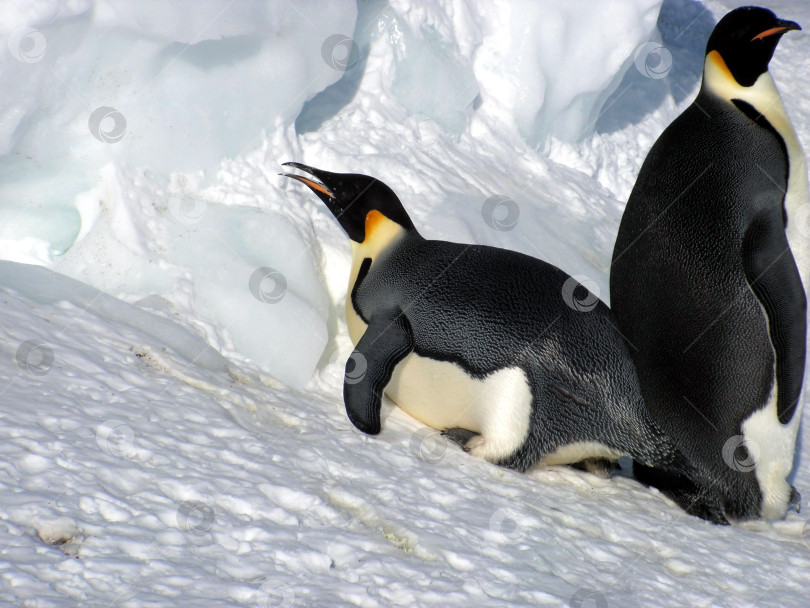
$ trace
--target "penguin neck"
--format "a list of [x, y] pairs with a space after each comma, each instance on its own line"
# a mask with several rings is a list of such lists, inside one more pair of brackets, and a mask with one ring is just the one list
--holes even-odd
[[346, 318], [350, 335], [355, 345], [364, 332], [366, 325], [354, 309], [351, 296], [357, 282], [361, 267], [365, 259], [371, 259], [371, 265], [366, 271], [371, 270], [381, 257], [399, 244], [406, 236], [413, 235], [419, 236], [415, 229], [408, 229], [388, 218], [379, 211], [373, 210], [367, 214], [365, 222], [365, 238], [363, 242], [359, 243], [353, 240], [351, 242], [352, 264], [345, 304], [346, 308]]
[[788, 145], [787, 137], [795, 138], [795, 134], [773, 79], [768, 71], [763, 72], [752, 86], [746, 87], [738, 83], [718, 51], [711, 51], [705, 58], [702, 92], [707, 91], [730, 103], [735, 99], [745, 101], [756, 109], [783, 137]]
[[769, 72], [763, 72], [752, 86], [744, 87], [737, 82], [720, 54], [716, 51], [712, 51], [706, 56], [701, 94], [709, 93], [729, 103], [736, 99], [746, 101], [769, 122], [783, 139], [788, 153], [788, 184], [784, 200], [784, 206], [788, 218], [787, 237], [803, 281], [807, 286], [810, 279], [810, 244], [802, 232], [802, 220], [806, 218], [806, 206], [808, 202], [808, 187], [806, 163], [804, 152], [783, 104], [781, 97]]
[[382, 254], [400, 241], [406, 234], [416, 232], [406, 228], [389, 218], [379, 211], [371, 209], [366, 216], [365, 223], [365, 238], [363, 242], [351, 241], [353, 264], [359, 266], [364, 258], [371, 258], [372, 262]]

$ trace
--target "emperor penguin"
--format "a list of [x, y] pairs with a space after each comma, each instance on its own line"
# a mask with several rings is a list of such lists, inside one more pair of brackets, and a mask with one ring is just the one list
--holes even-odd
[[411, 416], [429, 426], [467, 440], [464, 449], [491, 462], [523, 471], [535, 464], [569, 464], [594, 459], [615, 460], [626, 454], [649, 466], [688, 476], [688, 464], [644, 409], [634, 365], [607, 306], [573, 278], [548, 263], [517, 252], [491, 247], [425, 239], [420, 235], [395, 193], [381, 181], [367, 175], [334, 173], [296, 163], [284, 163], [310, 175], [284, 174], [307, 185], [326, 205], [351, 240], [352, 262], [346, 301], [346, 321], [355, 349], [346, 365], [343, 393], [348, 418], [360, 430], [371, 435], [381, 432], [381, 400], [384, 393]]
[[[808, 277], [808, 236], [801, 234], [800, 218], [806, 219], [808, 197], [804, 154], [767, 67], [782, 36], [801, 27], [763, 8], [747, 7], [731, 11], [718, 22], [707, 43], [702, 84], [695, 101], [661, 134], [643, 163], [622, 218], [612, 258], [610, 281], [611, 306], [637, 366], [643, 397], [653, 417], [696, 468], [705, 498], [730, 521], [783, 518], [790, 506], [797, 506], [799, 495], [786, 480], [791, 471], [801, 411], [800, 398], [805, 365], [806, 298], [802, 280]], [[640, 464], [635, 473], [676, 498], [680, 491], [678, 482]]]

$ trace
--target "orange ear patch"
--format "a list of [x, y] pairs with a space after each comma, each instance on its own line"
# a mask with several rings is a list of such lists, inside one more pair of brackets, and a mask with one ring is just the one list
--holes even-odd
[[364, 242], [368, 240], [372, 235], [374, 231], [381, 223], [387, 219], [381, 212], [373, 209], [367, 213], [365, 221], [365, 237]]

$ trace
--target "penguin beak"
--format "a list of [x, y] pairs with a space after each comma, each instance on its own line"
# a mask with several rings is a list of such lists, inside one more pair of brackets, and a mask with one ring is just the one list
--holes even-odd
[[[331, 204], [335, 202], [335, 196], [325, 184], [308, 178], [290, 173], [282, 173], [281, 176], [289, 177], [303, 183], [307, 186], [325, 203], [331, 208]], [[285, 162], [282, 166], [291, 166], [308, 173], [323, 180], [323, 176], [319, 175], [321, 171], [303, 164], [294, 162]]]
[[800, 30], [802, 29], [798, 23], [791, 21], [783, 20], [779, 20], [776, 26], [768, 29], [755, 36], [751, 41], [762, 39], [773, 35], [780, 34], [793, 30]]

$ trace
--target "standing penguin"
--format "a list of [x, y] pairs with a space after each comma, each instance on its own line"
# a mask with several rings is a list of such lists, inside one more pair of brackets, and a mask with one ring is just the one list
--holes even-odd
[[352, 265], [346, 301], [347, 326], [356, 348], [346, 366], [344, 400], [349, 419], [359, 430], [373, 435], [381, 431], [380, 411], [383, 392], [413, 417], [434, 428], [450, 431], [457, 438], [468, 438], [465, 449], [492, 462], [523, 470], [537, 463], [568, 464], [590, 459], [616, 459], [625, 453], [646, 464], [677, 473], [687, 473], [685, 461], [644, 409], [635, 369], [620, 335], [616, 332], [609, 309], [601, 301], [560, 269], [524, 254], [498, 248], [423, 239], [393, 191], [383, 183], [366, 175], [332, 173], [297, 163], [286, 163], [317, 178], [286, 174], [306, 185], [322, 200], [351, 239]]
[[[718, 22], [707, 43], [702, 86], [695, 101], [662, 133], [643, 164], [625, 210], [614, 249], [610, 281], [611, 306], [636, 363], [645, 402], [654, 418], [700, 471], [700, 483], [729, 520], [782, 518], [799, 496], [785, 479], [791, 471], [800, 416], [799, 399], [805, 366], [806, 300], [801, 277], [808, 277], [807, 242], [790, 222], [808, 199], [804, 155], [767, 68], [782, 34], [801, 29], [797, 23], [778, 19], [770, 10], [750, 6], [732, 11]], [[679, 484], [641, 464], [636, 473], [677, 499]]]

